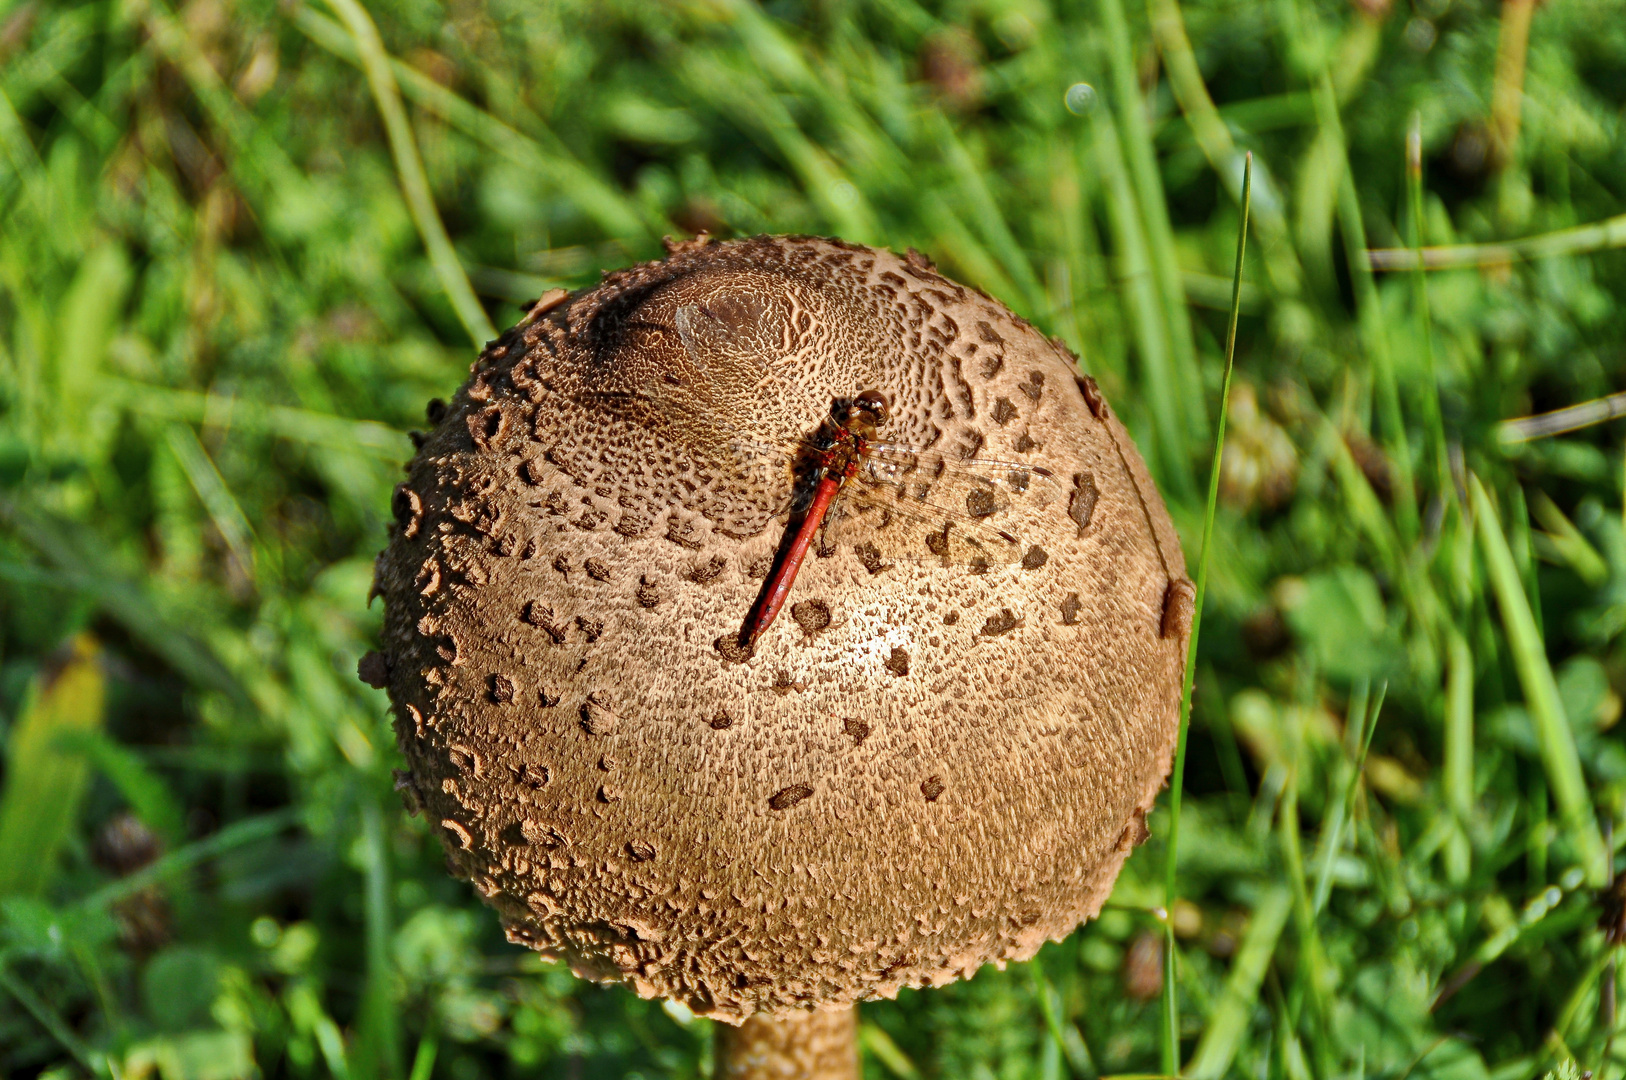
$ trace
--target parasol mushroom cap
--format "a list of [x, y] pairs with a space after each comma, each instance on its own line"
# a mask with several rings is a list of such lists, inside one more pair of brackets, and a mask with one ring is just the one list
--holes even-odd
[[[399, 780], [406, 798], [438, 825], [451, 864], [499, 913], [512, 940], [568, 962], [581, 976], [618, 982], [722, 1020], [849, 1004], [968, 976], [985, 963], [1024, 959], [1099, 911], [1170, 767], [1193, 597], [1176, 534], [1130, 437], [1068, 352], [993, 300], [939, 275], [924, 258], [809, 237], [673, 244], [666, 259], [606, 275], [600, 286], [569, 296], [556, 289], [486, 351], [425, 440], [394, 500], [396, 525], [375, 579], [387, 607], [382, 652], [364, 659], [364, 677], [388, 688], [408, 769]], [[956, 565], [927, 551], [885, 562], [849, 549], [807, 559], [783, 617], [750, 650], [737, 636], [782, 543], [798, 475], [760, 447], [792, 449], [841, 403], [870, 388], [886, 395], [890, 413], [878, 436], [954, 462], [987, 457], [1033, 467], [1034, 491], [994, 515], [1020, 557]]]

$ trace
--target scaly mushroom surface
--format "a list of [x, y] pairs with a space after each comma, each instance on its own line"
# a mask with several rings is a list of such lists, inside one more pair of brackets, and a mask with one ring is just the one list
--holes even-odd
[[[1099, 911], [1170, 766], [1193, 594], [1174, 529], [1128, 434], [1069, 352], [991, 299], [939, 275], [924, 258], [809, 237], [673, 244], [667, 259], [608, 274], [597, 288], [546, 297], [486, 351], [425, 439], [395, 497], [396, 529], [376, 568], [386, 613], [382, 652], [364, 659], [365, 678], [389, 688], [407, 769], [400, 787], [438, 825], [453, 867], [499, 912], [511, 940], [567, 961], [583, 977], [617, 981], [727, 1022], [841, 1007], [967, 976], [986, 963], [1025, 959]], [[840, 402], [869, 389], [890, 402], [880, 438], [918, 448], [922, 471], [895, 518], [879, 507], [802, 567], [783, 617], [749, 649], [739, 641], [806, 487], [793, 454]], [[958, 508], [954, 536], [989, 527], [1016, 543], [1013, 558], [955, 560], [931, 526], [931, 480], [985, 458], [1050, 472], [1029, 496]]]

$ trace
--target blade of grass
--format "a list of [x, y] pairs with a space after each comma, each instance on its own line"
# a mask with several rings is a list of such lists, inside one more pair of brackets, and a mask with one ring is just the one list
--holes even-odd
[[166, 854], [143, 868], [108, 884], [79, 900], [75, 906], [81, 909], [90, 909], [110, 905], [174, 876], [198, 864], [232, 849], [274, 836], [299, 820], [299, 807], [287, 807], [227, 825], [216, 832]]
[[[1153, 34], [1165, 64], [1170, 89], [1210, 167], [1216, 172], [1230, 197], [1241, 203], [1242, 157], [1201, 76], [1177, 0], [1147, 0]], [[1302, 274], [1281, 206], [1276, 200], [1261, 198], [1253, 208], [1261, 255], [1274, 291], [1286, 296], [1295, 296], [1302, 290]]]
[[[665, 222], [646, 222], [640, 209], [595, 171], [585, 165], [549, 132], [537, 139], [510, 126], [404, 62], [391, 57], [390, 68], [402, 93], [412, 102], [517, 165], [544, 175], [561, 196], [574, 203], [608, 235], [629, 241], [653, 238], [669, 225]], [[296, 27], [320, 47], [350, 63], [361, 66], [362, 60], [354, 40], [339, 23], [302, 4], [290, 16]]]
[[[1622, 492], [1620, 524], [1623, 536], [1626, 536], [1626, 454], [1622, 454], [1621, 470]], [[1619, 547], [1612, 553], [1618, 556]]]
[[[1214, 115], [1224, 130], [1225, 144], [1234, 147], [1230, 129], [1252, 134], [1299, 128], [1314, 121], [1314, 109], [1310, 94], [1302, 89], [1281, 92], [1214, 105]], [[1182, 115], [1185, 125], [1166, 123], [1153, 132], [1157, 143], [1166, 150], [1198, 145], [1191, 117]], [[1164, 48], [1161, 0], [1149, 0], [1149, 13], [1161, 52]], [[1185, 87], [1176, 90], [1175, 79], [1184, 77], [1175, 74], [1176, 62], [1165, 54], [1163, 63], [1177, 102]], [[1233, 199], [1240, 193], [1241, 155], [1238, 151], [1234, 159], [1234, 180], [1225, 183]], [[1254, 210], [1256, 234], [1262, 231], [1263, 198], [1256, 192]], [[1256, 183], [1262, 187], [1266, 168], [1262, 158], [1256, 156]], [[1208, 93], [1206, 84], [1197, 88], [1204, 96]], [[1177, 32], [1184, 37], [1183, 21]], [[1182, 18], [1177, 5], [1173, 13]], [[1191, 50], [1188, 38], [1183, 48]], [[1178, 47], [1167, 46], [1172, 53]], [[1193, 69], [1200, 81], [1200, 71]], [[1189, 59], [1195, 65], [1194, 54]]]
[[1537, 0], [1502, 0], [1491, 112], [1491, 132], [1496, 164], [1504, 166], [1513, 162], [1519, 134], [1524, 95], [1523, 90], [1530, 25]]
[[1362, 734], [1355, 764], [1358, 772], [1365, 769], [1378, 717], [1381, 713], [1387, 695], [1388, 683], [1386, 681], [1379, 684], [1378, 690], [1370, 708], [1370, 716]]
[[226, 544], [245, 574], [252, 579], [256, 576], [257, 566], [256, 554], [258, 547], [252, 528], [237, 501], [191, 427], [173, 422], [165, 430], [166, 441]]
[[[101, 440], [86, 437], [96, 425], [84, 403], [96, 400], [96, 390], [105, 370], [105, 360], [133, 278], [129, 261], [121, 244], [109, 241], [89, 251], [75, 271], [68, 287], [56, 304], [54, 333], [55, 345], [52, 361], [56, 398], [51, 407], [54, 422], [47, 446], [67, 449], [71, 444], [81, 454]], [[102, 455], [91, 450], [92, 460]]]
[[1425, 270], [1442, 270], [1503, 265], [1520, 260], [1532, 260], [1584, 254], [1626, 246], [1626, 213], [1589, 225], [1573, 227], [1503, 243], [1441, 246], [1437, 247], [1371, 249], [1366, 251], [1366, 262], [1373, 271], [1393, 271], [1414, 269], [1420, 262]]
[[1098, 337], [1090, 320], [1091, 308], [1085, 301], [1091, 266], [1091, 256], [1096, 254], [1095, 237], [1086, 216], [1086, 207], [1090, 204], [1083, 187], [1089, 180], [1071, 165], [1077, 155], [1072, 146], [1058, 139], [1053, 149], [1049, 190], [1052, 212], [1058, 224], [1056, 251], [1050, 256], [1046, 270], [1049, 315], [1060, 335], [1074, 352], [1085, 360], [1087, 369], [1096, 358]]
[[1603, 556], [1587, 539], [1545, 492], [1536, 490], [1529, 504], [1530, 511], [1547, 532], [1532, 535], [1540, 552], [1544, 544], [1557, 560], [1568, 566], [1590, 587], [1598, 588], [1608, 583], [1609, 567]]
[[1448, 673], [1446, 689], [1443, 785], [1447, 804], [1456, 820], [1456, 829], [1446, 848], [1447, 879], [1459, 885], [1467, 880], [1470, 871], [1472, 850], [1468, 832], [1472, 810], [1474, 785], [1473, 736], [1474, 685], [1473, 657], [1467, 637], [1454, 629], [1448, 636]]
[[1530, 825], [1526, 832], [1525, 851], [1528, 881], [1532, 887], [1539, 887], [1549, 880], [1548, 865], [1551, 842], [1556, 831], [1549, 818], [1549, 787], [1546, 772], [1538, 772], [1531, 776], [1529, 790], [1526, 800]]
[[956, 269], [973, 283], [994, 295], [1017, 295], [1017, 290], [995, 258], [959, 217], [939, 192], [934, 191], [922, 194], [917, 210], [922, 222], [934, 235], [933, 255]]
[[1538, 638], [1545, 639], [1545, 614], [1542, 606], [1537, 562], [1530, 520], [1530, 515], [1522, 483], [1513, 483], [1508, 490], [1507, 525], [1508, 541], [1523, 587], [1524, 594], [1528, 599]]
[[1320, 120], [1332, 133], [1343, 159], [1338, 191], [1338, 216], [1357, 302], [1357, 318], [1371, 357], [1371, 364], [1387, 453], [1394, 471], [1393, 500], [1399, 535], [1408, 546], [1417, 540], [1420, 525], [1412, 463], [1393, 365], [1393, 350], [1379, 297], [1369, 268], [1358, 254], [1366, 248], [1364, 219], [1347, 156], [1347, 146], [1329, 73], [1323, 71], [1315, 92]]
[[27, 702], [8, 738], [5, 791], [0, 796], [0, 896], [42, 894], [56, 868], [58, 851], [73, 832], [90, 768], [84, 756], [59, 745], [61, 736], [98, 731], [103, 721], [106, 682], [100, 666], [100, 646], [86, 634], [73, 640], [67, 660], [58, 668], [35, 677]]
[[213, 427], [229, 427], [328, 448], [363, 452], [395, 464], [411, 454], [406, 434], [376, 421], [360, 420], [288, 406], [272, 405], [234, 396], [142, 384], [109, 377], [101, 382], [105, 392], [131, 411], [157, 418]]
[[[1166, 199], [1138, 81], [1138, 72], [1121, 0], [1099, 0], [1113, 90], [1113, 103], [1135, 190], [1140, 218], [1145, 232], [1153, 284], [1170, 352], [1171, 381], [1150, 391], [1174, 396], [1173, 408], [1194, 441], [1202, 442], [1210, 429], [1190, 318], [1186, 305]], [[1182, 455], [1170, 468], [1184, 472], [1190, 469], [1190, 456]]]
[[115, 787], [133, 811], [169, 846], [179, 844], [185, 837], [183, 813], [168, 785], [132, 749], [110, 737], [101, 730], [77, 730], [59, 737], [56, 742], [59, 749], [81, 754]]
[[[1233, 372], [1242, 276], [1248, 228], [1252, 175], [1251, 154], [1244, 162], [1242, 213], [1239, 225], [1233, 283], [1233, 297], [1227, 332], [1224, 370], [1213, 457], [1210, 472], [1201, 547], [1199, 551], [1192, 622], [1184, 669], [1176, 749], [1170, 780], [1170, 829], [1166, 850], [1164, 909], [1172, 914], [1177, 892], [1177, 863], [1184, 768], [1202, 608], [1205, 599], [1224, 445], [1230, 387]], [[1171, 1075], [1179, 1072], [1179, 1022], [1173, 960], [1172, 934], [1165, 950], [1163, 1068]]]
[[30, 988], [5, 968], [4, 957], [0, 957], [0, 988], [10, 993], [37, 1022], [85, 1069], [93, 1075], [109, 1075], [105, 1058], [95, 1051], [76, 1035], [63, 1018]]
[[476, 350], [498, 335], [474, 293], [438, 213], [390, 63], [374, 22], [359, 0], [327, 0], [354, 39], [367, 80], [384, 123], [403, 194], [441, 286]]
[[1264, 977], [1291, 910], [1292, 898], [1287, 888], [1276, 885], [1263, 894], [1252, 911], [1224, 985], [1184, 1074], [1194, 1080], [1215, 1080], [1228, 1074], [1237, 1051], [1248, 1031]]
[[[1413, 276], [1414, 308], [1417, 335], [1424, 356], [1427, 384], [1422, 400], [1437, 472], [1436, 482], [1440, 493], [1448, 495], [1456, 490], [1450, 481], [1448, 454], [1441, 406], [1426, 274], [1420, 256]], [[1406, 146], [1408, 200], [1410, 208], [1413, 248], [1420, 252], [1424, 243], [1423, 225], [1424, 219], [1421, 112], [1413, 110], [1408, 128]]]
[[884, 1030], [871, 1023], [862, 1023], [859, 1027], [859, 1042], [863, 1050], [880, 1062], [890, 1074], [902, 1080], [916, 1080], [920, 1074], [915, 1065]]
[[[91, 987], [116, 1045], [124, 1044], [128, 1038], [128, 1023], [118, 997], [114, 992], [104, 965], [106, 954], [101, 950], [90, 947], [82, 941], [71, 941], [67, 946], [67, 951], [85, 982]], [[116, 1068], [109, 1062], [110, 1069], [116, 1080], [123, 1080], [118, 1077]]]
[[1034, 959], [1028, 966], [1047, 1030], [1053, 1043], [1064, 1057], [1071, 1074], [1081, 1080], [1086, 1080], [1096, 1075], [1094, 1063], [1080, 1032], [1075, 1024], [1064, 1022], [1059, 996], [1045, 975], [1038, 961]]
[[434, 1066], [438, 1051], [438, 1041], [432, 1033], [426, 1033], [419, 1041], [409, 1076], [409, 1080], [431, 1080]]
[[689, 88], [764, 144], [764, 148], [776, 151], [800, 181], [803, 189], [828, 223], [845, 239], [861, 243], [882, 243], [883, 235], [870, 202], [825, 150], [802, 130], [783, 101], [751, 75], [727, 65], [716, 54], [685, 53], [678, 69]]
[[[40, 304], [29, 302], [30, 262], [30, 255], [7, 240], [5, 230], [0, 230], [0, 285], [12, 305], [8, 315], [10, 341], [4, 342], [9, 408], [6, 420], [11, 431], [29, 447], [38, 448], [49, 425], [46, 415], [48, 321]], [[41, 193], [49, 185], [37, 179], [27, 187], [42, 202], [46, 201]]]
[[1425, 566], [1418, 559], [1403, 557], [1404, 547], [1378, 495], [1354, 458], [1348, 443], [1329, 417], [1323, 419], [1321, 439], [1334, 475], [1344, 496], [1352, 519], [1377, 557], [1380, 567], [1395, 581], [1410, 616], [1423, 633], [1412, 636], [1415, 666], [1421, 677], [1432, 678], [1437, 673], [1438, 657], [1435, 643], [1444, 619], [1441, 604]]
[[1476, 474], [1468, 474], [1470, 502], [1491, 587], [1496, 596], [1515, 666], [1536, 733], [1546, 775], [1588, 880], [1597, 887], [1605, 884], [1607, 862], [1600, 831], [1590, 801], [1573, 736], [1540, 633], [1500, 520]]
[[143, 582], [132, 580], [103, 564], [99, 543], [85, 528], [34, 514], [0, 497], [0, 525], [4, 525], [41, 556], [55, 572], [56, 583], [92, 596], [99, 607], [151, 650], [199, 686], [218, 690], [237, 700], [246, 701], [248, 695], [239, 681], [221, 662], [211, 647], [188, 631], [183, 621], [165, 608]]
[[1062, 1080], [1062, 1057], [1059, 1044], [1053, 1036], [1048, 1036], [1041, 1041], [1036, 1074], [1039, 1080]]
[[347, 1053], [343, 1034], [322, 1003], [319, 991], [320, 984], [314, 980], [301, 980], [293, 985], [282, 997], [292, 1024], [314, 1038], [329, 1073], [336, 1080], [350, 1080], [353, 1074], [351, 1059]]
[[1036, 315], [1045, 309], [1043, 292], [1030, 260], [1017, 242], [981, 171], [960, 138], [940, 111], [934, 110], [930, 113], [930, 127], [960, 191], [961, 197], [983, 237], [1020, 291], [1009, 297], [1021, 296], [1026, 302], [1029, 315]]
[[1561, 434], [1606, 422], [1626, 414], [1626, 392], [1621, 392], [1576, 405], [1540, 414], [1504, 421], [1498, 425], [1498, 437], [1502, 443], [1519, 443]]
[[1332, 868], [1343, 839], [1342, 834], [1347, 820], [1352, 811], [1356, 788], [1370, 738], [1370, 728], [1374, 727], [1381, 700], [1369, 709], [1369, 684], [1362, 679], [1350, 699], [1345, 728], [1345, 753], [1339, 760], [1333, 791], [1328, 801], [1328, 814], [1321, 839], [1320, 864], [1311, 908], [1318, 916], [1324, 909], [1332, 888]]
[[390, 949], [392, 937], [391, 873], [389, 851], [382, 812], [375, 797], [364, 795], [361, 810], [365, 888], [366, 986], [363, 1003], [363, 1041], [373, 1050], [385, 1076], [398, 1077], [404, 1073], [399, 1020], [393, 998], [394, 968]]
[[1301, 840], [1303, 826], [1299, 811], [1300, 760], [1304, 760], [1302, 747], [1295, 746], [1289, 757], [1290, 764], [1277, 819], [1278, 843], [1282, 858], [1282, 870], [1288, 880], [1299, 947], [1297, 975], [1289, 990], [1295, 1014], [1306, 999], [1310, 1008], [1310, 1025], [1302, 1030], [1311, 1039], [1319, 1076], [1331, 1075], [1331, 1063], [1325, 1025], [1331, 1017], [1327, 995], [1335, 983], [1336, 975], [1331, 971], [1310, 895]]
[[1102, 176], [1117, 259], [1119, 282], [1126, 296], [1126, 314], [1132, 326], [1142, 369], [1141, 384], [1156, 436], [1159, 481], [1181, 501], [1190, 501], [1194, 494], [1188, 466], [1187, 431], [1174, 399], [1166, 392], [1173, 383], [1166, 332], [1148, 262], [1147, 245], [1133, 190], [1123, 160], [1115, 125], [1106, 109], [1093, 111], [1093, 140], [1097, 167]]
[[1614, 948], [1604, 947], [1597, 951], [1578, 978], [1552, 1026], [1552, 1033], [1560, 1038], [1564, 1038], [1581, 1014], [1584, 1006], [1594, 1002], [1593, 991], [1615, 954]]

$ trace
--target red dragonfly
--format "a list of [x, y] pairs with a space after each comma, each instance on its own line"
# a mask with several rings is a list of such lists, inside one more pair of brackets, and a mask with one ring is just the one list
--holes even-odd
[[838, 400], [816, 435], [800, 445], [795, 453], [744, 443], [732, 444], [746, 462], [786, 467], [803, 480], [797, 491], [805, 505], [795, 532], [744, 625], [739, 641], [749, 651], [780, 613], [809, 550], [826, 557], [847, 545], [871, 573], [879, 573], [897, 560], [932, 559], [969, 565], [973, 572], [986, 572], [992, 565], [1019, 560], [1032, 550], [1004, 526], [1006, 512], [1019, 502], [1042, 507], [1061, 493], [1050, 470], [1027, 463], [980, 458], [955, 458], [942, 452], [877, 441], [874, 435], [890, 414], [887, 397], [877, 390], [867, 390], [850, 399]]

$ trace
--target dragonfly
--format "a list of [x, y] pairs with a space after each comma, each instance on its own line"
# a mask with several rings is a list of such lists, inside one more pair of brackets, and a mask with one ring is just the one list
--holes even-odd
[[983, 572], [995, 565], [1020, 560], [1031, 551], [1008, 526], [1011, 511], [1019, 505], [1043, 507], [1062, 494], [1051, 470], [1030, 463], [981, 458], [957, 458], [945, 452], [878, 440], [876, 431], [887, 422], [891, 405], [883, 392], [871, 389], [837, 401], [815, 435], [789, 451], [738, 441], [731, 446], [748, 467], [786, 468], [797, 482], [791, 511], [794, 531], [745, 623], [739, 641], [748, 652], [781, 612], [810, 550], [823, 557], [848, 547], [871, 573], [880, 573], [898, 560], [933, 559]]

